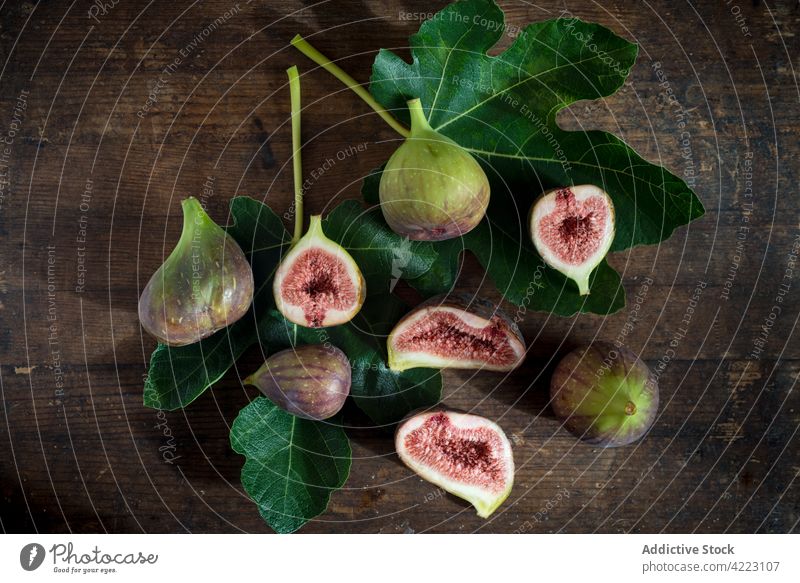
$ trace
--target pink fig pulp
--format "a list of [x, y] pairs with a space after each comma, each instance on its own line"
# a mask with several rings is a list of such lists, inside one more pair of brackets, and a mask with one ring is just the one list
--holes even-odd
[[422, 478], [471, 503], [480, 517], [486, 518], [494, 512], [510, 494], [514, 478], [514, 461], [510, 443], [502, 429], [494, 422], [476, 415], [441, 410], [413, 414], [399, 424], [395, 438], [395, 446], [401, 460]]

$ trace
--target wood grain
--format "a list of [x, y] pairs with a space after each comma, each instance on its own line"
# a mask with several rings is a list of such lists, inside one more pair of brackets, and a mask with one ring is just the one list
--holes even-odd
[[[0, 420], [0, 520], [6, 532], [269, 532], [238, 482], [243, 459], [228, 447], [228, 426], [253, 393], [237, 380], [260, 364], [254, 350], [215, 388], [182, 412], [158, 413], [142, 406], [142, 380], [154, 341], [142, 334], [135, 315], [138, 293], [178, 237], [180, 199], [213, 182], [209, 211], [219, 223], [227, 220], [227, 200], [240, 193], [257, 197], [279, 209], [288, 206], [292, 192], [285, 69], [296, 62], [304, 74], [304, 161], [308, 172], [341, 149], [365, 143], [366, 150], [333, 167], [308, 191], [308, 211], [323, 212], [345, 198], [359, 199], [360, 178], [386, 160], [398, 137], [336, 81], [286, 45], [298, 31], [365, 83], [378, 48], [394, 48], [407, 57], [407, 39], [420, 24], [407, 14], [435, 11], [443, 2], [334, 0], [309, 6], [294, 0], [196, 3], [177, 0], [144, 8], [144, 3], [122, 2], [90, 18], [91, 3], [5, 3], [0, 12], [0, 133], [10, 150], [0, 165], [0, 385], [4, 410]], [[673, 104], [668, 103], [657, 62], [686, 117], [691, 160], [707, 215], [660, 246], [634, 249], [611, 258], [625, 281], [629, 307], [611, 317], [583, 316], [565, 319], [525, 313], [522, 325], [531, 348], [525, 365], [510, 376], [446, 372], [445, 402], [498, 420], [514, 440], [518, 471], [513, 494], [490, 521], [481, 521], [467, 505], [415, 477], [397, 461], [389, 434], [369, 429], [352, 431], [354, 467], [345, 488], [334, 494], [328, 512], [306, 526], [303, 532], [788, 532], [797, 529], [800, 513], [798, 448], [800, 349], [796, 331], [800, 302], [800, 272], [795, 271], [780, 315], [772, 321], [761, 358], [752, 358], [754, 345], [774, 308], [798, 226], [800, 97], [795, 70], [800, 11], [796, 2], [738, 2], [738, 22], [730, 3], [618, 2], [565, 2], [571, 14], [604, 24], [640, 45], [640, 58], [625, 88], [607, 100], [578, 103], [558, 117], [564, 128], [598, 128], [615, 132], [648, 158], [682, 174], [688, 165]], [[579, 443], [559, 428], [547, 406], [547, 381], [557, 358], [579, 343], [620, 335], [645, 276], [653, 279], [627, 343], [654, 366], [662, 361], [660, 417], [649, 437], [633, 447], [605, 451]], [[509, 22], [519, 25], [561, 14], [564, 2], [502, 2]], [[469, 257], [459, 284], [500, 298]], [[670, 353], [670, 342], [691, 306], [689, 331]], [[198, 33], [227, 11], [234, 13], [197, 43]], [[80, 254], [85, 253], [85, 286], [78, 293]], [[706, 285], [695, 307], [689, 304], [698, 281]], [[173, 71], [163, 71], [183, 51], [188, 53]], [[364, 423], [357, 410], [346, 411], [351, 422]], [[13, 118], [22, 95], [25, 113]]]

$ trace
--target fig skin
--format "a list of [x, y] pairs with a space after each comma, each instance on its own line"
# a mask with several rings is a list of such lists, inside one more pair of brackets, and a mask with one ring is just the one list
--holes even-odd
[[[573, 280], [578, 286], [580, 295], [590, 294], [589, 280], [592, 273], [605, 257], [612, 245], [615, 234], [615, 213], [612, 200], [603, 190], [593, 185], [580, 185], [547, 191], [536, 200], [529, 213], [529, 233], [535, 248], [546, 264]], [[557, 216], [566, 220], [554, 220]]]
[[350, 391], [352, 370], [349, 361], [344, 353], [338, 347], [321, 345], [305, 345], [281, 351], [268, 357], [263, 365], [254, 373], [242, 382], [255, 386], [276, 405], [291, 414], [305, 419], [316, 420], [328, 419], [340, 411]]
[[514, 462], [511, 444], [502, 429], [494, 422], [479, 416], [440, 408], [434, 410], [411, 412], [398, 426], [395, 435], [395, 448], [402, 462], [422, 478], [471, 503], [480, 517], [487, 518], [506, 500], [512, 489], [514, 478]]
[[484, 217], [489, 202], [490, 186], [485, 173], [474, 157], [455, 142], [432, 129], [426, 120], [419, 98], [408, 102], [411, 118], [411, 133], [409, 138], [393, 153], [381, 175], [379, 194], [383, 216], [392, 230], [412, 240], [439, 241], [462, 236], [477, 226]]
[[140, 296], [138, 307], [139, 320], [146, 331], [163, 344], [177, 346], [192, 344], [234, 323], [247, 313], [253, 299], [254, 283], [252, 270], [244, 254], [234, 239], [215, 223], [205, 212], [197, 199], [191, 197], [182, 201], [183, 217], [183, 229], [180, 239], [172, 253], [151, 278]]
[[[429, 299], [403, 317], [395, 326], [387, 339], [388, 362], [390, 370], [399, 371], [417, 367], [436, 368], [449, 368], [467, 370], [511, 371], [518, 367], [524, 359], [526, 352], [525, 341], [517, 325], [500, 309], [493, 302], [464, 293], [453, 293]], [[441, 322], [442, 329], [431, 334], [426, 341], [454, 341], [457, 355], [436, 355], [422, 349], [416, 350], [407, 345], [409, 329], [432, 317], [457, 318], [452, 321]], [[467, 351], [467, 346], [461, 343], [463, 337], [453, 325], [458, 322], [466, 324], [481, 338], [474, 339], [479, 349], [495, 342], [495, 361]], [[464, 339], [463, 343], [468, 343], [470, 339]]]
[[350, 321], [361, 309], [366, 297], [366, 284], [358, 266], [350, 254], [338, 244], [326, 237], [322, 229], [321, 216], [311, 216], [309, 230], [290, 250], [282, 260], [273, 281], [273, 292], [277, 308], [287, 320], [304, 327], [317, 328], [339, 325]]
[[607, 342], [594, 342], [589, 346], [576, 349], [565, 356], [557, 366], [551, 379], [550, 396], [554, 411], [565, 427], [576, 436], [592, 444], [604, 447], [619, 447], [635, 442], [645, 435], [654, 422], [659, 402], [659, 394], [657, 380], [648, 367], [628, 348]]

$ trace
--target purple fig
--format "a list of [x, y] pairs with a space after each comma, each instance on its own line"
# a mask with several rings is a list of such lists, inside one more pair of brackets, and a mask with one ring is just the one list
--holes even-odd
[[530, 234], [535, 247], [545, 263], [576, 282], [581, 295], [589, 294], [589, 282], [591, 274], [604, 258], [611, 247], [615, 232], [615, 213], [611, 198], [601, 189], [592, 185], [580, 185], [546, 192], [533, 204], [530, 214]]
[[392, 230], [413, 240], [438, 241], [462, 236], [478, 225], [485, 215], [490, 195], [489, 182], [482, 168], [472, 155], [452, 140], [433, 130], [426, 119], [419, 98], [408, 102], [411, 119], [411, 135], [392, 155], [382, 173], [379, 189], [381, 208], [385, 219]]
[[609, 342], [594, 342], [588, 347], [576, 349], [565, 356], [557, 366], [551, 380], [550, 396], [553, 408], [557, 416], [571, 433], [591, 443], [605, 447], [615, 447], [629, 444], [641, 438], [653, 424], [659, 404], [657, 380], [648, 367], [631, 351], [623, 346], [617, 347]]
[[268, 357], [263, 365], [252, 375], [244, 380], [244, 383], [258, 387], [267, 398], [280, 408], [298, 417], [314, 420], [322, 420], [333, 416], [341, 409], [349, 393], [351, 384], [351, 366], [345, 354], [339, 349], [333, 346], [315, 345], [305, 345], [281, 351]]
[[483, 417], [451, 411], [430, 411], [411, 415], [401, 422], [396, 431], [395, 444], [400, 460], [424, 479], [469, 502], [475, 507], [479, 516], [485, 518], [492, 514], [510, 494], [514, 478], [514, 463], [511, 445], [503, 431], [497, 424]]
[[492, 370], [497, 371], [510, 371], [520, 365], [526, 353], [524, 340], [516, 324], [490, 301], [472, 297], [466, 294], [453, 293], [448, 296], [440, 296], [423, 303], [400, 320], [391, 332], [387, 342], [389, 367], [395, 372], [418, 367]]
[[183, 215], [183, 229], [179, 242], [168, 258], [149, 280], [139, 300], [138, 311], [141, 325], [164, 345], [179, 346], [194, 343], [235, 322], [247, 313], [253, 299], [254, 283], [252, 270], [243, 252], [234, 240], [206, 214], [197, 199], [191, 197], [182, 201]]

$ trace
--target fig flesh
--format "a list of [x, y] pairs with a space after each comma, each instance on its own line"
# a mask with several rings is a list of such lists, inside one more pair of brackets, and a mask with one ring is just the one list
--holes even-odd
[[351, 383], [351, 366], [345, 354], [339, 349], [333, 346], [317, 345], [305, 345], [281, 351], [268, 357], [263, 365], [252, 375], [245, 379], [244, 383], [258, 387], [264, 395], [280, 408], [295, 416], [312, 420], [321, 420], [329, 418], [339, 412], [349, 394]]
[[408, 102], [411, 118], [411, 135], [392, 155], [382, 173], [379, 189], [381, 208], [385, 219], [392, 230], [412, 240], [440, 241], [461, 236], [473, 229], [484, 217], [489, 202], [490, 188], [486, 174], [472, 155], [452, 140], [433, 130], [426, 119], [419, 98]]
[[299, 325], [312, 328], [328, 327], [348, 322], [357, 314], [365, 300], [366, 286], [360, 269], [347, 251], [324, 235], [320, 216], [311, 216], [309, 231], [295, 244], [283, 259], [274, 277], [273, 290], [277, 308], [287, 320]]
[[412, 415], [400, 423], [396, 431], [395, 444], [399, 456], [403, 463], [424, 479], [471, 503], [480, 517], [487, 518], [498, 508], [511, 492], [514, 478], [514, 463], [511, 445], [503, 431], [497, 424], [483, 417], [451, 411], [430, 411]]
[[387, 343], [389, 367], [396, 372], [418, 367], [492, 370], [497, 371], [509, 371], [519, 366], [524, 358], [526, 350], [524, 340], [516, 324], [490, 301], [458, 293], [447, 296], [438, 296], [422, 304], [402, 318], [390, 333]]
[[183, 216], [183, 229], [179, 242], [167, 259], [151, 278], [142, 293], [138, 305], [139, 318], [143, 327], [161, 343], [173, 346], [180, 346], [194, 343], [235, 322], [246, 314], [253, 300], [254, 283], [252, 270], [244, 254], [233, 238], [214, 222], [205, 212], [197, 199], [190, 197], [182, 202]]
[[550, 396], [553, 408], [557, 416], [570, 432], [590, 443], [604, 447], [614, 447], [627, 445], [641, 438], [653, 424], [658, 409], [659, 397], [657, 380], [648, 367], [628, 348], [605, 342], [596, 342], [587, 347], [576, 349], [564, 357], [557, 366], [551, 380]]
[[591, 274], [607, 254], [613, 241], [615, 232], [615, 213], [611, 198], [601, 189], [592, 185], [580, 185], [545, 192], [532, 206], [529, 219], [530, 235], [535, 247], [546, 264], [557, 270], [577, 284], [581, 295], [590, 294], [589, 283]]

